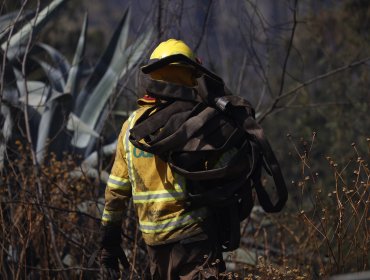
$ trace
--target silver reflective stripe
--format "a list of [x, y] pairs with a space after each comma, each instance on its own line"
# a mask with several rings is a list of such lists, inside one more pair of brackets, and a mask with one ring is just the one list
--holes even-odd
[[198, 210], [177, 218], [168, 219], [163, 221], [155, 222], [140, 222], [140, 230], [146, 233], [161, 232], [169, 231], [186, 225], [193, 224], [197, 222], [202, 221], [205, 217], [206, 213], [206, 209], [202, 208], [203, 209]]
[[119, 181], [114, 179], [110, 177], [109, 176], [108, 182], [107, 182], [110, 187], [116, 188], [129, 189], [130, 187], [130, 182], [128, 181]]
[[136, 115], [136, 111], [129, 117], [128, 122], [128, 126], [123, 144], [124, 144], [126, 155], [127, 163], [129, 178], [131, 182], [131, 185], [134, 190], [136, 189], [136, 184], [133, 169], [132, 155], [131, 146], [129, 140], [129, 130], [132, 128], [133, 124], [133, 119], [134, 119]]
[[147, 202], [160, 201], [177, 200], [182, 199], [185, 197], [184, 193], [180, 192], [169, 192], [167, 191], [163, 193], [146, 193], [134, 194], [133, 197], [134, 202], [138, 203], [139, 202]]

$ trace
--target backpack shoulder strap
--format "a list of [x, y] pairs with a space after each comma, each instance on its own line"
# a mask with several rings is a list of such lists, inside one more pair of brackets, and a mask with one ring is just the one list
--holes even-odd
[[276, 188], [278, 199], [275, 204], [272, 203], [268, 194], [261, 184], [261, 169], [264, 165], [262, 161], [255, 166], [259, 167], [253, 175], [253, 180], [257, 195], [261, 205], [266, 212], [279, 212], [284, 206], [288, 198], [288, 193], [284, 179], [278, 162], [273, 151], [272, 150], [270, 145], [264, 134], [263, 129], [251, 115], [251, 108], [241, 97], [235, 96], [230, 97], [221, 97], [222, 101], [224, 112], [230, 115], [237, 122], [238, 126], [250, 135], [254, 136], [254, 140], [258, 145], [266, 165], [268, 169], [266, 170], [272, 175]]

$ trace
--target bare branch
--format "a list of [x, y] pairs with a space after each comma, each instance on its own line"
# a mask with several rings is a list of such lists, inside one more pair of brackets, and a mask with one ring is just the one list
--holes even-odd
[[0, 98], [0, 105], [2, 102], [2, 96], [4, 89], [4, 77], [6, 64], [7, 54], [10, 42], [10, 38], [12, 37], [14, 31], [15, 25], [18, 21], [24, 11], [26, 5], [28, 1], [24, 1], [22, 4], [22, 5], [9, 31], [8, 38], [6, 42], [6, 45], [4, 50], [2, 64], [1, 66], [2, 68], [0, 72]]
[[[365, 64], [370, 61], [370, 57], [366, 57], [366, 58], [356, 61], [338, 68], [332, 70], [326, 73], [319, 75], [304, 82], [300, 84], [294, 88], [286, 92], [275, 98], [274, 103], [275, 104], [279, 101], [295, 93], [301, 89], [320, 80], [327, 78], [342, 72], [346, 70], [360, 66]], [[275, 105], [273, 109], [271, 109], [267, 110], [264, 114], [259, 117], [259, 122], [262, 122], [276, 107], [277, 106]]]
[[[253, 68], [254, 68], [257, 75], [259, 76], [263, 83], [263, 87], [262, 92], [259, 99], [258, 104], [256, 107], [256, 111], [258, 111], [259, 106], [262, 102], [264, 96], [266, 92], [266, 88], [268, 89], [268, 93], [272, 96], [272, 91], [270, 83], [268, 77], [267, 77], [270, 66], [268, 64], [266, 70], [259, 55], [255, 47], [255, 41], [258, 41], [255, 34], [256, 33], [255, 29], [256, 25], [253, 18], [256, 16], [261, 27], [264, 33], [266, 33], [266, 29], [265, 24], [267, 22], [267, 25], [270, 25], [263, 16], [261, 12], [255, 4], [248, 0], [248, 4], [251, 6], [254, 13], [253, 15], [250, 15], [248, 11], [250, 9], [246, 9], [246, 14], [249, 20], [248, 36], [243, 35], [243, 29], [239, 26], [240, 33], [244, 36], [241, 37], [247, 46], [246, 48], [250, 56], [250, 58], [256, 61], [256, 63], [252, 63]], [[247, 42], [246, 36], [249, 40]]]
[[305, 87], [313, 83], [337, 74], [346, 70], [365, 64], [370, 61], [370, 57], [366, 57], [366, 58], [359, 60], [343, 66], [335, 69], [328, 72], [315, 77], [304, 82], [292, 89], [280, 95], [277, 99], [280, 100], [293, 94], [304, 87]]
[[209, 0], [206, 12], [204, 19], [204, 21], [202, 25], [202, 29], [201, 34], [199, 38], [197, 43], [194, 48], [194, 52], [196, 53], [200, 46], [202, 42], [203, 38], [204, 37], [210, 13], [212, 4], [213, 4], [213, 0]]
[[[283, 92], [284, 88], [286, 72], [286, 70], [292, 47], [296, 29], [297, 25], [297, 10], [298, 0], [295, 0], [294, 4], [293, 13], [293, 26], [292, 28], [287, 51], [285, 58], [282, 70], [281, 82], [279, 91], [277, 97], [281, 96]], [[263, 114], [259, 121], [260, 122], [262, 122], [266, 116], [272, 112], [276, 107], [278, 103], [279, 99], [275, 98], [272, 104], [268, 110]]]
[[240, 95], [244, 76], [245, 75], [245, 71], [247, 63], [247, 59], [248, 59], [247, 55], [245, 54], [243, 58], [243, 60], [241, 68], [239, 74], [236, 90], [236, 95]]
[[162, 24], [163, 10], [162, 4], [162, 0], [158, 0], [158, 5], [157, 22], [157, 38], [158, 42], [160, 41], [163, 34]]

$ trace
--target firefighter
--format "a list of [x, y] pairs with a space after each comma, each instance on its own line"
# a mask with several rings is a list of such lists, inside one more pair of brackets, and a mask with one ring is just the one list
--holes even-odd
[[[193, 207], [186, 197], [186, 180], [172, 171], [168, 164], [155, 155], [142, 151], [131, 144], [129, 140], [129, 131], [133, 126], [135, 122], [147, 109], [162, 101], [146, 95], [138, 100], [139, 109], [135, 110], [123, 125], [119, 135], [115, 159], [107, 184], [105, 194], [105, 208], [102, 216], [101, 237], [101, 265], [107, 277], [115, 277], [119, 275], [119, 260], [127, 269], [129, 265], [121, 247], [121, 234], [122, 218], [126, 210], [124, 202], [132, 197], [141, 233], [147, 247], [150, 265], [150, 272], [152, 279], [217, 279], [217, 275], [226, 269], [222, 256], [222, 250], [217, 237], [212, 216], [206, 207]], [[194, 86], [196, 82], [196, 71], [193, 67], [179, 63], [172, 63], [150, 73], [152, 79], [164, 81], [187, 86]], [[150, 61], [159, 60], [174, 54], [182, 54], [194, 61], [198, 61], [192, 50], [181, 40], [170, 39], [161, 43], [155, 48], [150, 57]]]

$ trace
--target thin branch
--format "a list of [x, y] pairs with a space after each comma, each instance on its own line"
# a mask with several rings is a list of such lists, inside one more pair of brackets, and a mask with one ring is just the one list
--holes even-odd
[[[294, 88], [284, 93], [277, 97], [276, 97], [274, 102], [275, 104], [279, 101], [295, 93], [299, 90], [313, 83], [318, 81], [332, 76], [349, 69], [352, 68], [360, 66], [370, 61], [370, 57], [366, 57], [366, 58], [359, 60], [343, 66], [335, 69], [323, 74], [310, 79], [300, 84]], [[270, 108], [270, 109], [265, 112], [259, 119], [259, 122], [261, 122], [274, 110]]]
[[182, 21], [183, 17], [184, 5], [184, 1], [182, 0], [180, 1], [179, 2], [179, 9], [178, 9], [179, 11], [177, 19], [177, 37], [180, 38], [181, 32]]
[[284, 64], [283, 64], [280, 88], [278, 93], [277, 98], [275, 98], [272, 104], [268, 110], [263, 114], [259, 121], [260, 122], [262, 122], [265, 117], [275, 109], [278, 103], [279, 99], [278, 97], [282, 95], [284, 88], [286, 74], [287, 70], [287, 66], [291, 51], [292, 50], [293, 42], [297, 25], [297, 5], [298, 0], [295, 0], [294, 4], [293, 13], [293, 26], [291, 31], [291, 35], [289, 41], [287, 52], [284, 60]]
[[158, 2], [158, 6], [157, 23], [157, 39], [158, 43], [160, 41], [163, 34], [162, 25], [163, 10], [162, 5], [162, 0], [159, 0]]
[[37, 267], [24, 265], [20, 265], [21, 267], [26, 268], [32, 270], [43, 271], [48, 272], [46, 271], [57, 272], [62, 272], [74, 270], [83, 271], [96, 271], [96, 272], [100, 270], [99, 268], [93, 268], [79, 267], [75, 267], [57, 268], [46, 268], [48, 269]]
[[209, 0], [207, 8], [206, 13], [202, 27], [201, 35], [200, 36], [198, 41], [193, 50], [194, 50], [195, 54], [196, 53], [200, 46], [202, 42], [203, 38], [205, 34], [206, 28], [210, 13], [211, 7], [213, 3], [213, 0]]
[[312, 108], [322, 107], [335, 106], [348, 106], [351, 104], [347, 102], [326, 102], [324, 103], [313, 103], [306, 105], [297, 105], [283, 106], [280, 108], [293, 109]]
[[351, 63], [335, 69], [321, 75], [315, 77], [307, 81], [302, 83], [296, 87], [284, 93], [278, 97], [277, 96], [277, 100], [280, 100], [286, 97], [291, 95], [302, 88], [307, 86], [315, 82], [329, 77], [339, 73], [348, 69], [356, 67], [364, 64], [370, 61], [370, 57], [368, 57], [361, 60], [357, 61]]
[[242, 65], [240, 70], [238, 79], [237, 84], [236, 91], [236, 95], [240, 95], [244, 76], [245, 74], [246, 67], [248, 58], [246, 54], [245, 54], [243, 58], [243, 60]]
[[[26, 89], [25, 103], [24, 108], [24, 114], [26, 130], [27, 139], [30, 145], [31, 157], [32, 157], [33, 169], [37, 182], [37, 194], [36, 196], [38, 203], [42, 197], [42, 185], [38, 173], [39, 168], [35, 152], [33, 147], [30, 128], [29, 122], [28, 107], [28, 91], [26, 75], [26, 64], [33, 37], [33, 28], [30, 33], [26, 47], [25, 52], [22, 63], [22, 74], [24, 78], [24, 85]], [[49, 229], [52, 246], [54, 253], [55, 260], [61, 268], [65, 268], [60, 258], [58, 250], [56, 243], [55, 234], [51, 221], [51, 217], [49, 212], [47, 209], [43, 209], [44, 211], [44, 215], [48, 218]], [[40, 1], [41, 0], [37, 1], [36, 15], [34, 20], [34, 24], [36, 24], [38, 15], [40, 10]], [[68, 279], [68, 276], [63, 271], [62, 275], [64, 279]]]
[[4, 89], [4, 79], [6, 63], [7, 58], [7, 54], [10, 42], [10, 40], [13, 34], [16, 23], [19, 19], [24, 11], [26, 5], [28, 1], [24, 1], [13, 23], [11, 29], [10, 27], [8, 38], [6, 42], [6, 46], [4, 50], [2, 64], [2, 68], [0, 72], [1, 77], [0, 78], [0, 105], [2, 102], [2, 96]]
[[[256, 25], [254, 22], [254, 15], [256, 15], [264, 34], [266, 31], [265, 22], [267, 22], [267, 25], [270, 25], [264, 18], [262, 14], [256, 6], [248, 0], [248, 2], [253, 9], [254, 13], [253, 15], [248, 14], [249, 9], [246, 10], [246, 14], [248, 22], [249, 28], [245, 28], [248, 32], [248, 36], [244, 36], [243, 31], [239, 23], [239, 30], [242, 35], [242, 40], [247, 45], [246, 50], [248, 51], [249, 55], [252, 59], [257, 62], [251, 64], [255, 70], [256, 73], [260, 78], [263, 82], [263, 86], [262, 93], [259, 99], [258, 104], [262, 103], [264, 92], [265, 94], [265, 88], [267, 87], [269, 94], [272, 95], [272, 91], [270, 83], [268, 77], [267, 77], [269, 69], [269, 65], [267, 65], [267, 71], [265, 71], [263, 64], [259, 55], [256, 50], [255, 45], [254, 47], [254, 42], [259, 40], [255, 34], [257, 32], [254, 30]], [[250, 38], [247, 43], [246, 37]], [[255, 110], [258, 111], [258, 105]]]
[[[28, 96], [29, 98], [29, 94], [26, 76], [26, 65], [29, 51], [31, 46], [33, 34], [33, 27], [31, 30], [25, 50], [25, 52], [22, 63], [22, 71], [24, 86], [26, 90], [25, 96], [24, 111], [25, 124], [27, 140], [30, 146], [31, 155], [33, 164], [35, 166], [37, 166], [37, 160], [35, 152], [33, 148], [33, 146], [30, 128], [29, 121], [28, 107], [29, 101]], [[37, 18], [39, 12], [40, 6], [40, 1], [38, 1], [36, 12], [36, 15], [34, 19], [35, 24], [36, 24]]]
[[50, 209], [66, 213], [74, 213], [91, 219], [98, 222], [102, 219], [98, 218], [97, 218], [87, 213], [79, 211], [80, 210], [72, 210], [64, 208], [57, 207], [49, 204], [37, 203], [30, 202], [28, 201], [15, 200], [11, 201], [7, 201], [3, 203], [6, 204], [22, 204], [25, 206], [24, 207], [28, 205], [39, 207], [40, 207], [43, 209], [47, 208]]

